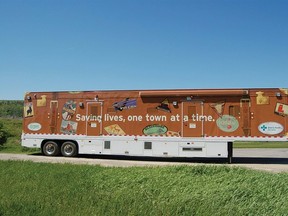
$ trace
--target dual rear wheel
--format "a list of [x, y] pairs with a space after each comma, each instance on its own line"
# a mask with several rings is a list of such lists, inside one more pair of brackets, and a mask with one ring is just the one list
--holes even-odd
[[68, 157], [72, 157], [77, 155], [77, 147], [75, 143], [70, 141], [66, 141], [60, 146], [57, 142], [53, 141], [46, 141], [42, 147], [42, 151], [44, 155], [49, 156], [56, 156], [60, 154], [60, 152], [63, 156]]

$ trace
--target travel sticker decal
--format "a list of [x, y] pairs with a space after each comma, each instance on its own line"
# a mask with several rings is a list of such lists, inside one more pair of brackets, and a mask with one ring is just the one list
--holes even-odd
[[160, 105], [156, 107], [156, 109], [167, 112], [171, 112], [170, 107], [169, 109], [169, 104], [168, 99], [164, 99], [166, 100], [162, 101]]
[[74, 94], [78, 94], [83, 92], [81, 91], [70, 91], [67, 93]]
[[103, 129], [110, 135], [124, 135], [126, 134], [118, 124], [115, 124], [108, 126]]
[[180, 135], [180, 133], [178, 132], [171, 131], [167, 131], [166, 135], [170, 137], [170, 136], [174, 136], [179, 137]]
[[42, 99], [37, 99], [37, 107], [42, 107], [46, 106], [46, 98], [47, 96], [46, 95], [42, 95], [41, 98]]
[[232, 132], [238, 129], [239, 125], [239, 123], [237, 119], [233, 116], [229, 115], [223, 115], [223, 116], [219, 118], [216, 121], [216, 125], [217, 123], [218, 128], [225, 132]]
[[280, 124], [276, 122], [267, 122], [260, 124], [258, 127], [258, 129], [261, 133], [269, 135], [275, 135], [281, 133], [284, 129], [284, 127]]
[[288, 105], [280, 103], [277, 103], [275, 109], [275, 111], [274, 112], [279, 115], [283, 116], [287, 116], [288, 114]]
[[154, 125], [149, 125], [144, 128], [143, 130], [143, 134], [148, 135], [165, 135], [168, 130], [168, 128], [166, 126], [158, 124], [152, 124]]
[[288, 88], [281, 88], [280, 91], [287, 95], [288, 95]]
[[34, 114], [33, 103], [31, 102], [29, 102], [25, 104], [24, 107], [24, 115], [25, 119], [27, 117], [32, 117]]
[[264, 96], [264, 92], [258, 91], [260, 92], [256, 92], [257, 96], [256, 101], [257, 105], [265, 105], [269, 104], [269, 96]]
[[73, 101], [73, 100], [69, 100], [71, 101], [66, 102], [63, 107], [62, 114], [62, 118], [65, 120], [70, 120], [72, 118], [76, 111], [76, 102]]
[[223, 102], [220, 102], [216, 103], [210, 104], [210, 106], [213, 110], [214, 108], [214, 110], [218, 115], [219, 116], [221, 117], [223, 113], [225, 103]]
[[64, 134], [76, 134], [78, 124], [77, 122], [62, 120], [61, 127], [60, 131]]
[[137, 106], [136, 101], [136, 99], [132, 99], [126, 98], [127, 99], [117, 102], [114, 103], [113, 106], [116, 111], [122, 111], [126, 109], [136, 108], [135, 107]]

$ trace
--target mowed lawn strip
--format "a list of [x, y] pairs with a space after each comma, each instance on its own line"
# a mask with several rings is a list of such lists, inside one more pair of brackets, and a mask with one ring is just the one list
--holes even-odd
[[255, 142], [234, 142], [233, 144], [233, 148], [288, 148], [288, 142], [272, 142], [274, 141], [264, 142], [266, 141], [259, 142], [253, 141]]
[[110, 215], [214, 215], [287, 215], [288, 209], [288, 174], [274, 174], [240, 168], [198, 165], [200, 166], [145, 167], [116, 168], [85, 165], [57, 164], [38, 163], [18, 161], [0, 161], [0, 215]]

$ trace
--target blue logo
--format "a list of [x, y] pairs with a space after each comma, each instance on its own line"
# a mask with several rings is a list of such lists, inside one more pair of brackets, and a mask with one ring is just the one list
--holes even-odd
[[280, 123], [276, 122], [265, 122], [263, 123], [262, 123], [258, 126], [258, 130], [262, 133], [268, 135], [275, 135], [281, 133], [284, 129], [284, 128]]
[[261, 127], [262, 131], [265, 131], [269, 128], [265, 125], [262, 125]]

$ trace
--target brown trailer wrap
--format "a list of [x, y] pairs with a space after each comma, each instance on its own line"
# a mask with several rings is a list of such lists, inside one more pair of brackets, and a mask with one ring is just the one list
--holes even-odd
[[232, 157], [232, 144], [234, 140], [261, 141], [287, 141], [288, 129], [288, 89], [282, 88], [257, 88], [252, 89], [202, 89], [168, 90], [132, 90], [61, 92], [30, 92], [25, 94], [22, 145], [28, 147], [40, 147], [45, 155], [56, 155], [61, 153], [65, 156], [73, 156], [77, 154], [99, 154], [172, 157]]

